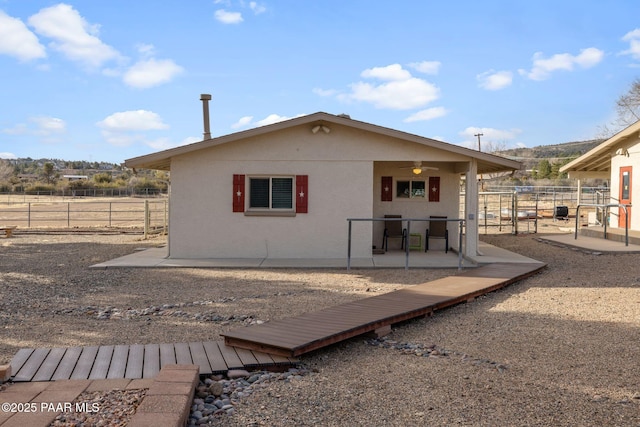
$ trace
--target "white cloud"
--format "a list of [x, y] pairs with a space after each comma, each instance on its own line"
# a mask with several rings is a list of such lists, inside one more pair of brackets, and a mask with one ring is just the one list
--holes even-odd
[[0, 54], [6, 54], [17, 58], [21, 61], [26, 61], [46, 57], [45, 47], [41, 44], [35, 34], [33, 34], [21, 20], [9, 16], [0, 10]]
[[12, 127], [13, 128], [8, 128], [2, 129], [2, 133], [8, 134], [11, 135], [22, 135], [27, 134], [29, 133], [29, 129], [27, 125], [23, 123], [19, 123]]
[[263, 126], [272, 124], [280, 122], [291, 119], [291, 117], [276, 115], [278, 114], [270, 114], [270, 115], [263, 119], [255, 123], [256, 126]]
[[519, 70], [520, 74], [537, 81], [549, 79], [552, 72], [560, 70], [572, 71], [576, 65], [586, 69], [594, 66], [600, 62], [604, 56], [604, 52], [596, 48], [582, 49], [579, 55], [573, 55], [566, 53], [553, 55], [549, 58], [544, 58], [541, 52], [535, 53], [533, 57], [533, 66], [531, 71]]
[[400, 64], [393, 64], [388, 66], [382, 67], [376, 67], [364, 70], [361, 74], [362, 77], [367, 78], [378, 78], [376, 79], [391, 81], [406, 80], [411, 78], [411, 74], [406, 70], [404, 70]]
[[495, 72], [493, 69], [484, 73], [477, 75], [477, 79], [481, 88], [488, 90], [499, 90], [509, 86], [512, 84], [513, 77], [513, 73], [509, 71], [501, 71]]
[[151, 59], [139, 61], [127, 70], [123, 77], [123, 81], [130, 86], [143, 89], [155, 86], [169, 82], [177, 75], [183, 72], [183, 68], [174, 63], [172, 60], [159, 60], [151, 58]]
[[137, 43], [135, 47], [141, 57], [146, 58], [152, 57], [155, 53], [155, 47], [153, 44], [141, 43]]
[[595, 48], [582, 49], [580, 54], [574, 59], [576, 63], [583, 68], [590, 68], [596, 65], [601, 62], [604, 57], [604, 52], [599, 49]]
[[622, 40], [627, 41], [628, 41], [640, 38], [640, 28], [636, 29], [635, 29], [629, 32], [623, 36]]
[[338, 92], [339, 91], [332, 89], [327, 89], [316, 88], [312, 89], [313, 93], [322, 97], [335, 96]]
[[505, 130], [490, 128], [468, 127], [459, 133], [462, 136], [466, 138], [470, 141], [476, 140], [477, 143], [477, 137], [474, 135], [482, 134], [481, 140], [494, 141], [502, 141], [515, 139], [522, 131], [519, 129], [515, 129]]
[[218, 9], [214, 15], [216, 20], [222, 23], [227, 24], [238, 24], [244, 21], [240, 12], [229, 12], [223, 9]]
[[306, 115], [304, 114], [299, 114], [293, 117], [283, 116], [276, 114], [271, 114], [261, 120], [253, 122], [253, 116], [245, 116], [241, 118], [235, 123], [230, 128], [237, 129], [247, 127], [259, 127], [268, 125], [299, 117]]
[[158, 114], [150, 111], [142, 110], [137, 110], [133, 111], [127, 111], [114, 113], [96, 124], [107, 131], [117, 132], [159, 130], [170, 128], [164, 123]]
[[376, 86], [368, 83], [360, 82], [351, 85], [352, 93], [348, 96], [352, 99], [371, 103], [377, 108], [385, 108], [402, 110], [421, 107], [438, 98], [439, 92], [435, 86], [423, 80], [415, 78], [402, 81], [394, 81]]
[[249, 4], [250, 9], [257, 15], [265, 12], [266, 11], [266, 7], [263, 5], [261, 5], [254, 1], [250, 1]]
[[19, 158], [14, 154], [9, 152], [0, 152], [0, 159], [15, 159]]
[[66, 131], [66, 124], [64, 120], [57, 118], [40, 116], [29, 119], [36, 124], [37, 128], [36, 133], [40, 135], [50, 135], [54, 133], [61, 133]]
[[44, 116], [29, 117], [30, 125], [23, 123], [19, 123], [14, 126], [15, 127], [2, 129], [2, 133], [13, 135], [29, 135], [47, 137], [56, 134], [64, 133], [66, 130], [66, 122], [59, 118]]
[[376, 78], [386, 82], [377, 85], [366, 82], [357, 82], [350, 85], [351, 93], [338, 95], [338, 99], [345, 101], [353, 100], [371, 103], [377, 108], [384, 108], [401, 110], [421, 107], [439, 98], [439, 88], [425, 80], [414, 77], [397, 63], [384, 67], [376, 67], [365, 70], [361, 73], [362, 77], [369, 78]]
[[119, 58], [120, 54], [112, 47], [104, 43], [98, 38], [99, 30], [99, 25], [91, 25], [71, 6], [63, 3], [43, 9], [29, 18], [28, 22], [38, 34], [53, 39], [50, 45], [53, 49], [60, 51], [68, 58], [91, 68], [101, 67], [107, 61]]
[[422, 121], [426, 121], [445, 116], [449, 111], [442, 107], [435, 107], [419, 111], [411, 115], [402, 121], [409, 123], [410, 122]]
[[629, 32], [622, 38], [623, 41], [627, 41], [630, 45], [628, 50], [621, 52], [621, 54], [629, 55], [636, 59], [640, 59], [640, 29], [636, 29]]
[[253, 120], [253, 116], [245, 116], [241, 118], [238, 121], [232, 125], [231, 126], [232, 129], [237, 129], [249, 126]]
[[438, 74], [441, 64], [441, 62], [437, 61], [424, 61], [420, 62], [409, 63], [409, 66], [414, 69], [422, 73], [429, 74], [433, 75]]

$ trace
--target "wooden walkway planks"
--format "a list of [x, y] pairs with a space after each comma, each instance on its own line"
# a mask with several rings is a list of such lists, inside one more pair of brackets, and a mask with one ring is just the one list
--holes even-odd
[[388, 293], [351, 302], [291, 318], [235, 329], [224, 334], [226, 346], [248, 349], [285, 357], [295, 357], [341, 341], [397, 323], [428, 314], [436, 310], [467, 301], [505, 286], [534, 274], [546, 266], [542, 263], [496, 263], [473, 269], [458, 275], [448, 277]]
[[149, 378], [155, 376], [161, 367], [168, 364], [198, 364], [201, 374], [222, 373], [232, 369], [264, 369], [292, 366], [298, 362], [295, 357], [358, 335], [428, 314], [434, 311], [483, 295], [534, 274], [546, 266], [541, 263], [498, 263], [470, 270], [461, 274], [418, 285], [291, 318], [238, 329], [224, 334], [225, 342], [200, 342], [165, 344], [99, 346], [44, 349], [20, 349], [12, 361], [13, 381], [45, 381], [62, 379]]
[[228, 347], [221, 341], [216, 342], [196, 342], [171, 344], [121, 345], [60, 348], [20, 349], [11, 362], [12, 380], [16, 382], [45, 381], [67, 379], [106, 379], [127, 378], [131, 379], [155, 377], [162, 366], [169, 364], [195, 364], [200, 366], [200, 374], [224, 373], [231, 369], [280, 369], [296, 365], [298, 360], [291, 358], [274, 358], [269, 355], [242, 349], [238, 352], [233, 348]]

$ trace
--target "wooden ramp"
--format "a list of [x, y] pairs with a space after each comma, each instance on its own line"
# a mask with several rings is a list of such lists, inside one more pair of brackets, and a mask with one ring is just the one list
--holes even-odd
[[396, 323], [427, 315], [436, 310], [467, 301], [505, 286], [536, 273], [547, 265], [542, 263], [496, 263], [472, 269], [464, 273], [381, 295], [371, 297], [291, 318], [273, 321], [264, 324], [235, 329], [224, 334], [225, 345], [287, 357], [295, 357], [362, 334], [389, 327]]
[[171, 344], [122, 345], [56, 348], [20, 349], [11, 362], [12, 380], [16, 382], [41, 381], [51, 381], [63, 379], [110, 379], [125, 378], [134, 379], [154, 377], [165, 364], [192, 364], [199, 365], [201, 374], [226, 373], [230, 369], [269, 370], [284, 369], [296, 365], [298, 360], [239, 348], [228, 347], [221, 341], [217, 342], [198, 342]]

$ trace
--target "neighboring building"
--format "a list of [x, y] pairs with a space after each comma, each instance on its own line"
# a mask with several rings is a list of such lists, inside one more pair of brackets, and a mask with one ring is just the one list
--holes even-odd
[[63, 175], [63, 179], [68, 180], [66, 181], [71, 181], [88, 180], [88, 176], [86, 175]]
[[[559, 171], [568, 173], [570, 178], [577, 179], [581, 188], [581, 180], [589, 178], [609, 179], [610, 185], [610, 204], [616, 205], [621, 204], [628, 205], [627, 212], [629, 219], [628, 225], [630, 230], [640, 230], [640, 210], [631, 208], [633, 199], [640, 200], [640, 185], [633, 185], [633, 170], [640, 171], [640, 120], [634, 124], [619, 132], [588, 152], [562, 167]], [[625, 228], [625, 210], [617, 207], [610, 207], [609, 226], [613, 228]]]
[[[354, 120], [344, 115], [339, 116], [321, 112], [126, 160], [125, 167], [171, 171], [168, 254], [170, 258], [301, 258], [326, 259], [347, 258], [348, 218], [380, 218], [387, 214], [401, 215], [405, 218], [425, 218], [436, 215], [458, 218], [460, 210], [461, 177], [466, 177], [466, 222], [465, 251], [467, 255], [477, 256], [478, 237], [477, 216], [478, 197], [477, 174], [519, 169], [519, 162], [446, 143]], [[371, 258], [373, 246], [381, 247], [383, 235], [383, 222], [354, 222], [352, 238], [352, 258]], [[450, 224], [450, 246], [457, 247], [458, 226]], [[412, 222], [411, 231], [424, 234], [427, 222]], [[205, 137], [208, 136], [208, 107], [205, 101]], [[412, 172], [416, 165], [421, 166], [419, 175]]]

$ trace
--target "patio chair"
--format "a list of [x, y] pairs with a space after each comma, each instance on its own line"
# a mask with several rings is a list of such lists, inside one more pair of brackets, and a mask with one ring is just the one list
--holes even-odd
[[[448, 238], [447, 221], [430, 221], [427, 230], [426, 228], [425, 248], [425, 252], [427, 252], [429, 248], [429, 239], [445, 239], [445, 253], [448, 253], [449, 244], [448, 242]], [[447, 216], [430, 216], [430, 219], [447, 219]]]
[[[402, 226], [402, 221], [385, 221], [385, 225], [383, 237], [383, 243], [382, 247], [386, 252], [388, 249], [388, 238], [401, 238], [401, 249], [403, 249], [407, 241], [407, 231]], [[384, 218], [402, 218], [402, 215], [385, 215]]]

